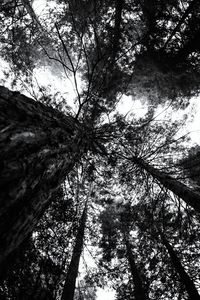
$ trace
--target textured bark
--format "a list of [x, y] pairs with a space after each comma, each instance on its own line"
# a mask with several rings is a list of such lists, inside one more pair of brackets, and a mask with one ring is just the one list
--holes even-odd
[[73, 251], [71, 260], [67, 273], [64, 287], [61, 300], [73, 300], [74, 296], [76, 280], [78, 273], [79, 264], [83, 246], [84, 237], [84, 233], [87, 216], [87, 204], [86, 204], [84, 209], [82, 215], [76, 238], [75, 245]]
[[200, 296], [193, 282], [189, 276], [186, 272], [179, 259], [172, 247], [163, 234], [160, 234], [162, 239], [162, 241], [166, 248], [169, 254], [174, 267], [176, 271], [179, 275], [181, 283], [185, 286], [185, 288], [188, 294], [189, 298], [189, 300], [200, 300]]
[[76, 120], [38, 102], [18, 93], [10, 91], [4, 87], [0, 87], [0, 208], [0, 264], [13, 251], [14, 251], [25, 238], [31, 232], [48, 205], [51, 195], [63, 181], [66, 175], [73, 167], [87, 149], [88, 142], [83, 130]]
[[186, 202], [189, 206], [193, 207], [197, 212], [200, 212], [200, 193], [194, 190], [176, 179], [165, 173], [160, 171], [139, 158], [138, 158], [133, 157], [132, 161], [145, 170], [161, 183], [163, 186], [171, 191], [176, 195]]
[[134, 292], [135, 300], [147, 300], [148, 298], [146, 294], [145, 293], [140, 275], [136, 265], [134, 257], [132, 252], [130, 243], [126, 237], [125, 239], [127, 254], [127, 256], [129, 264], [132, 277], [134, 285]]

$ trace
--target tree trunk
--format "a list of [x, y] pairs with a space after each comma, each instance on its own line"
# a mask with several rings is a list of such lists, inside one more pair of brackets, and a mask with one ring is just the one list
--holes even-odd
[[5, 88], [0, 86], [0, 207], [0, 263], [4, 261], [9, 254], [15, 250], [32, 230], [48, 206], [51, 195], [65, 179], [66, 174], [73, 168], [87, 148], [89, 141], [79, 123], [71, 116], [67, 116], [52, 108], [48, 107], [17, 92], [12, 92]]
[[200, 296], [193, 282], [189, 276], [186, 272], [179, 259], [172, 247], [162, 233], [160, 233], [160, 234], [162, 241], [166, 248], [169, 254], [172, 261], [174, 267], [176, 271], [179, 275], [181, 283], [183, 284], [188, 294], [189, 298], [189, 300], [200, 300]]
[[79, 264], [80, 258], [82, 252], [84, 237], [85, 226], [87, 217], [87, 202], [83, 211], [78, 230], [71, 260], [67, 273], [64, 287], [61, 300], [73, 300], [74, 296], [76, 280], [78, 273]]
[[135, 300], [147, 300], [148, 298], [145, 293], [141, 279], [136, 265], [135, 262], [134, 256], [133, 256], [130, 243], [126, 237], [125, 238], [126, 249], [127, 251], [127, 256], [129, 264], [132, 277], [134, 285], [134, 292]]
[[124, 0], [115, 0], [115, 19], [114, 30], [114, 34], [112, 43], [112, 47], [111, 64], [111, 68], [113, 69], [116, 57], [117, 54], [120, 48], [120, 44], [121, 30], [120, 28], [122, 19], [122, 13], [124, 4]]
[[163, 48], [162, 50], [166, 48], [169, 43], [170, 43], [172, 39], [180, 28], [183, 23], [185, 22], [189, 15], [190, 14], [192, 13], [193, 9], [195, 9], [195, 5], [199, 5], [199, 0], [194, 0], [188, 5], [187, 9], [186, 9], [178, 23], [172, 31], [172, 32], [169, 37], [165, 43]]
[[195, 211], [200, 212], [200, 193], [187, 186], [183, 183], [180, 182], [169, 175], [165, 173], [160, 171], [139, 158], [134, 157], [132, 160], [135, 163], [140, 167], [145, 170], [161, 183], [163, 186], [171, 191], [176, 195], [186, 202], [186, 204], [187, 204], [195, 209]]
[[32, 7], [31, 1], [29, 0], [21, 0], [21, 1], [25, 8], [27, 12], [30, 16], [33, 22], [34, 22], [38, 25], [40, 29], [44, 29], [43, 28], [35, 12]]

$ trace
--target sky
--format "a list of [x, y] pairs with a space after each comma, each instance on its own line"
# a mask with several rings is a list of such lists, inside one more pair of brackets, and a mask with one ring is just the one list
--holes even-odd
[[115, 298], [115, 292], [112, 290], [107, 289], [103, 290], [104, 289], [98, 289], [97, 292], [97, 300], [114, 300]]
[[[190, 100], [190, 104], [186, 111], [186, 112], [179, 110], [175, 115], [174, 113], [174, 118], [180, 118], [184, 113], [188, 113], [192, 113], [192, 108], [195, 107], [195, 111], [193, 120], [187, 124], [187, 128], [183, 130], [183, 134], [187, 132], [191, 132], [189, 134], [191, 138], [193, 143], [196, 143], [200, 145], [200, 96], [195, 98], [195, 97]], [[49, 83], [56, 86], [58, 90], [62, 92], [65, 95], [67, 95], [69, 105], [74, 106], [74, 101], [76, 94], [74, 87], [71, 83], [66, 84], [66, 80], [63, 78], [57, 78], [51, 74], [44, 67], [43, 70], [38, 70], [36, 75], [40, 82], [45, 80], [47, 85]], [[129, 117], [133, 114], [139, 118], [145, 115], [147, 111], [148, 106], [143, 103], [139, 100], [133, 102], [131, 96], [126, 96], [124, 95], [116, 108], [118, 112]], [[32, 6], [38, 17], [40, 19], [45, 12], [46, 0], [34, 0]], [[165, 112], [162, 112], [166, 109], [160, 106], [157, 110], [157, 114], [159, 114], [159, 118], [166, 118]], [[55, 2], [53, 1], [48, 1], [48, 5], [53, 6]], [[78, 77], [79, 88], [81, 86], [81, 82]]]

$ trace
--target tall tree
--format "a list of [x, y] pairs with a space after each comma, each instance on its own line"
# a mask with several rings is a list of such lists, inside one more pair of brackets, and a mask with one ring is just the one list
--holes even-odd
[[[198, 291], [194, 283], [198, 281], [198, 273], [199, 267], [196, 263], [197, 256], [194, 254], [197, 250], [193, 243], [194, 239], [190, 241], [190, 237], [192, 238], [193, 234], [192, 232], [196, 226], [194, 219], [194, 223], [189, 230], [183, 225], [186, 221], [188, 226], [187, 215], [189, 213], [179, 207], [173, 209], [169, 202], [171, 197], [165, 193], [164, 195], [162, 191], [156, 200], [154, 195], [149, 195], [147, 203], [139, 204], [141, 207], [135, 207], [135, 212], [133, 215], [133, 221], [137, 224], [140, 238], [139, 241], [140, 248], [139, 249], [140, 254], [143, 255], [144, 259], [147, 257], [146, 265], [151, 273], [150, 278], [150, 291], [156, 294], [153, 285], [153, 281], [160, 282], [161, 284], [157, 291], [157, 297], [160, 297], [159, 294], [163, 295], [163, 299], [168, 297], [172, 299], [175, 295], [179, 294], [180, 299], [188, 299], [189, 290], [190, 290], [191, 296], [198, 295]], [[173, 241], [174, 247], [171, 246], [166, 237], [167, 234]], [[158, 227], [162, 229], [162, 233], [157, 230]], [[171, 264], [169, 260], [169, 254], [171, 258]], [[166, 244], [161, 238], [164, 237]], [[161, 239], [158, 238], [160, 233]], [[152, 203], [150, 200], [152, 197]], [[188, 284], [188, 287], [184, 286]]]
[[[113, 260], [117, 257], [122, 260], [119, 269], [116, 273], [121, 272], [123, 267], [128, 268], [129, 272], [128, 273], [130, 280], [131, 286], [127, 285], [128, 290], [130, 295], [131, 300], [133, 296], [137, 300], [148, 300], [146, 282], [143, 282], [145, 277], [143, 268], [138, 264], [135, 257], [133, 248], [129, 239], [131, 239], [130, 235], [131, 225], [131, 214], [129, 210], [131, 206], [127, 205], [119, 207], [114, 203], [108, 207], [102, 212], [100, 217], [102, 222], [103, 236], [100, 245], [103, 249], [103, 255], [104, 259], [109, 265], [110, 270], [114, 264]], [[120, 296], [120, 288], [116, 288], [119, 290], [119, 298]], [[124, 266], [124, 260], [127, 261]], [[114, 275], [119, 277], [119, 274]]]
[[143, 280], [141, 276], [140, 271], [135, 260], [135, 256], [133, 252], [132, 246], [130, 240], [130, 232], [133, 227], [132, 213], [132, 209], [130, 204], [129, 202], [123, 206], [122, 210], [121, 208], [120, 217], [120, 225], [123, 237], [123, 240], [125, 244], [127, 258], [128, 260], [131, 273], [132, 280], [134, 284], [134, 296], [136, 300], [148, 300], [147, 289], [146, 291], [145, 286]]
[[68, 268], [66, 277], [63, 291], [61, 299], [64, 300], [73, 300], [74, 298], [75, 289], [76, 279], [78, 275], [78, 271], [80, 259], [83, 247], [84, 238], [84, 234], [87, 216], [87, 202], [86, 202], [80, 221], [80, 223], [76, 237], [71, 260]]
[[[25, 254], [22, 266], [14, 265], [14, 269], [1, 285], [1, 291], [10, 298], [20, 298], [24, 289], [29, 297], [28, 289], [33, 292], [36, 285], [39, 292], [34, 297], [56, 297], [60, 295], [66, 257], [70, 247], [69, 239], [74, 235], [75, 246], [62, 298], [73, 297], [84, 234], [84, 215], [77, 214], [82, 195], [77, 190], [88, 189], [78, 184], [75, 192], [76, 180], [82, 173], [81, 165], [85, 167], [88, 181], [96, 182], [92, 210], [96, 230], [87, 230], [96, 252], [95, 262], [101, 272], [93, 280], [100, 286], [106, 277], [118, 293], [119, 299], [144, 298], [151, 297], [157, 299], [187, 298], [184, 286], [185, 275], [177, 261], [185, 261], [190, 279], [197, 276], [199, 254], [198, 214], [182, 203], [181, 198], [196, 211], [200, 212], [200, 197], [198, 186], [190, 185], [191, 171], [183, 171], [179, 165], [175, 165], [173, 157], [184, 157], [185, 149], [184, 138], [179, 148], [173, 139], [178, 130], [179, 122], [172, 122], [169, 114], [166, 121], [157, 119], [154, 113], [158, 104], [168, 101], [174, 107], [183, 108], [192, 95], [199, 95], [199, 50], [198, 38], [200, 30], [199, 0], [134, 0], [88, 1], [60, 0], [46, 1], [44, 12], [39, 15], [28, 0], [4, 1], [0, 8], [0, 25], [2, 29], [0, 39], [1, 56], [8, 62], [10, 68], [4, 82], [27, 87], [36, 100], [41, 93], [46, 104], [50, 103], [64, 112], [60, 112], [22, 95], [0, 88], [0, 252], [0, 263], [18, 254], [17, 248], [35, 228], [32, 238], [33, 244]], [[76, 96], [74, 117], [67, 112], [66, 99], [58, 93], [51, 97], [34, 77], [43, 66], [65, 77], [68, 88], [69, 79], [73, 79]], [[148, 113], [144, 119], [129, 115], [125, 118], [115, 115], [117, 103], [126, 94], [147, 101]], [[163, 247], [164, 241], [155, 241], [154, 223], [169, 232], [173, 238], [173, 252], [178, 246], [182, 249], [174, 267], [169, 262], [166, 249], [170, 249], [171, 241]], [[55, 201], [54, 196], [59, 190], [60, 184], [66, 180], [66, 176], [74, 179], [68, 184], [62, 200]], [[126, 242], [120, 227], [123, 222], [127, 236]], [[73, 225], [66, 224], [66, 209]], [[54, 279], [58, 282], [58, 293], [53, 289]], [[37, 222], [46, 210], [45, 216], [37, 227]], [[76, 224], [77, 216], [81, 219], [78, 230]], [[177, 269], [184, 280], [178, 281]], [[124, 220], [119, 219], [122, 212], [126, 212]], [[26, 265], [25, 255], [30, 264]], [[105, 278], [99, 280], [101, 273]], [[167, 207], [168, 214], [163, 213]], [[83, 81], [80, 87], [79, 78]]]
[[146, 162], [142, 159], [141, 158], [133, 157], [132, 162], [137, 164], [139, 166], [145, 170], [157, 180], [166, 188], [173, 192], [176, 195], [185, 201], [185, 203], [189, 205], [194, 208], [196, 212], [200, 212], [200, 193], [192, 188], [188, 186], [176, 179], [171, 176], [170, 175], [155, 168]]
[[1, 190], [0, 195], [1, 207], [0, 232], [1, 240], [0, 261], [2, 262], [25, 238], [33, 229], [49, 204], [49, 200], [51, 195], [65, 179], [66, 175], [70, 172], [81, 157], [93, 143], [89, 136], [89, 131], [86, 132], [83, 127], [73, 117], [62, 114], [55, 110], [18, 93], [12, 92], [5, 88], [0, 87], [0, 125], [1, 135], [0, 140], [1, 158]]
[[192, 280], [187, 273], [184, 268], [181, 262], [173, 248], [170, 244], [166, 238], [163, 233], [160, 232], [160, 234], [162, 241], [166, 248], [169, 254], [175, 269], [177, 269], [176, 270], [180, 277], [180, 280], [183, 284], [184, 285], [187, 292], [190, 300], [199, 300], [200, 298], [200, 296]]
[[148, 298], [145, 292], [142, 282], [139, 272], [139, 271], [135, 262], [134, 256], [132, 252], [131, 245], [126, 236], [125, 238], [125, 242], [126, 246], [127, 256], [129, 263], [130, 268], [133, 281], [134, 285], [134, 292], [135, 300], [147, 300]]

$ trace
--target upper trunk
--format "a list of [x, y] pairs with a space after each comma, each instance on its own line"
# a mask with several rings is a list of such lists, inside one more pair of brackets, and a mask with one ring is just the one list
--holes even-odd
[[147, 300], [148, 298], [146, 294], [145, 293], [141, 278], [140, 279], [140, 275], [136, 265], [134, 257], [132, 252], [130, 243], [126, 237], [125, 239], [127, 254], [127, 256], [129, 264], [132, 277], [132, 278], [134, 285], [134, 292], [135, 300]]
[[71, 260], [67, 273], [63, 292], [61, 300], [73, 300], [74, 296], [74, 295], [76, 280], [78, 273], [79, 263], [82, 250], [83, 246], [84, 237], [84, 233], [87, 216], [87, 204], [86, 204], [82, 214], [75, 243]]
[[180, 29], [181, 25], [185, 22], [188, 17], [192, 12], [195, 8], [195, 5], [199, 5], [199, 0], [193, 0], [188, 6], [184, 13], [183, 14], [179, 21], [175, 27], [172, 31], [172, 32], [169, 37], [165, 43], [164, 47], [162, 48], [166, 48], [169, 43], [170, 43], [172, 39], [175, 35]]
[[166, 188], [170, 190], [179, 197], [185, 201], [188, 205], [192, 207], [198, 212], [200, 212], [200, 193], [187, 186], [176, 179], [165, 173], [160, 171], [139, 158], [138, 158], [133, 157], [132, 161], [145, 170], [155, 178]]
[[186, 272], [179, 259], [172, 247], [164, 236], [164, 235], [160, 233], [163, 243], [167, 249], [173, 264], [176, 271], [179, 275], [181, 283], [184, 285], [189, 297], [189, 300], [200, 300], [200, 296], [193, 282], [189, 276]]
[[0, 87], [0, 194], [0, 263], [18, 246], [33, 229], [49, 203], [50, 196], [64, 180], [66, 175], [73, 167], [87, 149], [88, 140], [84, 134], [83, 129], [76, 120], [38, 102], [18, 93], [10, 91], [4, 87]]
[[33, 21], [40, 27], [41, 30], [42, 28], [42, 26], [37, 16], [32, 7], [31, 2], [32, 1], [26, 0], [21, 0], [21, 1], [25, 8], [27, 12], [30, 16]]
[[115, 18], [114, 33], [112, 47], [111, 64], [111, 68], [113, 68], [115, 62], [116, 56], [119, 50], [120, 46], [121, 29], [120, 29], [122, 18], [122, 13], [124, 4], [124, 0], [115, 0]]

